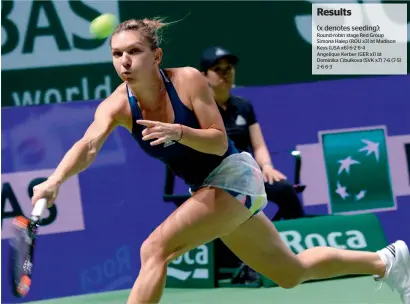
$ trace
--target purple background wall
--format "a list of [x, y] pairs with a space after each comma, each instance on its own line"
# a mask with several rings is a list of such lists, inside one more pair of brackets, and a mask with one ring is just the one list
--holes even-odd
[[[173, 204], [162, 202], [162, 190], [164, 179], [164, 168], [162, 164], [149, 158], [143, 153], [125, 130], [119, 128], [109, 139], [92, 167], [79, 175], [85, 230], [75, 232], [41, 235], [38, 240], [33, 288], [26, 301], [126, 288], [130, 288], [139, 270], [139, 247], [151, 231], [174, 210]], [[235, 93], [252, 100], [270, 150], [289, 150], [297, 144], [316, 143], [318, 130], [380, 125], [386, 125], [390, 135], [410, 134], [410, 76], [333, 81], [270, 87], [236, 88]], [[81, 136], [91, 121], [98, 101], [45, 106], [2, 109], [2, 174], [15, 172], [53, 169], [69, 147]], [[410, 242], [410, 235], [401, 225], [410, 215], [410, 196], [398, 198], [398, 211], [377, 214], [390, 241], [400, 237]], [[274, 163], [292, 180], [294, 167], [293, 159], [285, 153], [273, 156]], [[11, 296], [7, 278], [6, 267], [2, 267], [2, 302], [19, 302]], [[2, 266], [7, 265], [8, 240], [2, 240]], [[306, 208], [309, 213], [328, 213], [324, 205]], [[274, 205], [268, 207], [267, 213], [273, 215]], [[186, 191], [186, 187], [179, 183], [178, 191]]]

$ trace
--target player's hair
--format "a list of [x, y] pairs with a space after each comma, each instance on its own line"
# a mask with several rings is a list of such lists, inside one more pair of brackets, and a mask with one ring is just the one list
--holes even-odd
[[[173, 22], [167, 23], [164, 22], [164, 18], [157, 17], [150, 19], [133, 19], [127, 20], [119, 24], [114, 31], [111, 37], [121, 32], [126, 31], [131, 31], [133, 30], [138, 31], [144, 36], [148, 43], [151, 49], [154, 50], [159, 47], [162, 37], [162, 29]], [[111, 46], [111, 39], [110, 44]]]

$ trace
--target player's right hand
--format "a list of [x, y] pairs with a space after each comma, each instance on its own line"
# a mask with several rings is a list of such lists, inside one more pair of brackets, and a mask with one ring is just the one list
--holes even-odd
[[53, 205], [56, 198], [58, 194], [60, 186], [60, 184], [56, 182], [49, 179], [44, 182], [33, 187], [33, 191], [32, 204], [34, 206], [38, 200], [43, 198], [47, 199], [47, 208], [49, 208]]

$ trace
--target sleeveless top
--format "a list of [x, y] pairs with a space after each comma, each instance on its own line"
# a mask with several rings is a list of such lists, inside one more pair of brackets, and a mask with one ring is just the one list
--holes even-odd
[[[143, 119], [136, 98], [127, 85], [127, 94], [132, 114], [133, 123], [132, 128], [132, 135], [143, 150], [148, 155], [161, 161], [171, 169], [174, 173], [185, 181], [185, 183], [194, 188], [199, 187], [210, 173], [228, 156], [239, 152], [235, 147], [232, 141], [228, 137], [228, 148], [224, 155], [220, 156], [212, 154], [203, 153], [184, 145], [174, 141], [155, 146], [149, 145], [152, 140], [146, 141], [142, 140], [142, 132], [146, 126], [136, 124], [136, 120]], [[183, 125], [193, 128], [200, 129], [199, 123], [194, 112], [185, 106], [180, 99], [175, 88], [163, 70], [160, 70], [161, 75], [171, 102], [174, 113], [174, 123]]]

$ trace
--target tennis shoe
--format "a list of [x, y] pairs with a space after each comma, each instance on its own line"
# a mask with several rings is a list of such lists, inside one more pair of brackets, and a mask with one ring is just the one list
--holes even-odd
[[405, 242], [400, 240], [393, 243], [378, 251], [377, 252], [385, 264], [386, 266], [386, 271], [383, 277], [378, 276], [374, 276], [374, 280], [377, 281], [386, 283], [392, 290], [399, 293], [404, 304], [410, 304], [410, 255], [409, 250]]

